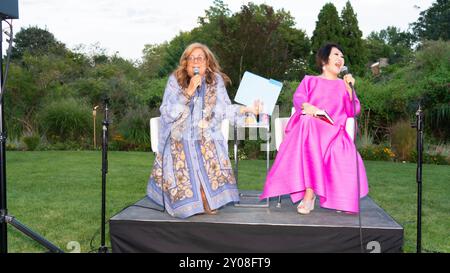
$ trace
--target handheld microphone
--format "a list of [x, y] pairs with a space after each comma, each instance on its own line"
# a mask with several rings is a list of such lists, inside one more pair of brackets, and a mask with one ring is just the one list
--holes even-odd
[[[199, 67], [194, 67], [193, 69], [194, 71], [194, 75], [199, 75], [200, 71]], [[200, 85], [199, 85], [196, 90], [196, 93], [200, 93]]]
[[[343, 77], [344, 76], [350, 73], [347, 66], [342, 66], [340, 70], [340, 73]], [[353, 85], [350, 81], [349, 84], [349, 85], [352, 89], [353, 91]]]
[[342, 66], [340, 70], [340, 74], [343, 76], [349, 74], [349, 71], [347, 66]]

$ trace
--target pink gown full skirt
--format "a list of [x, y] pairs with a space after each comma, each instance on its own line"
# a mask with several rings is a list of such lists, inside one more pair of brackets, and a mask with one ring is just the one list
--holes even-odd
[[[348, 116], [352, 116], [350, 98], [346, 95], [343, 82], [339, 80], [335, 81], [306, 76], [300, 85], [294, 97], [294, 104], [297, 109], [296, 113], [291, 117], [286, 127], [284, 140], [281, 144], [274, 163], [269, 172], [260, 199], [282, 195], [290, 194], [294, 204], [303, 198], [306, 188], [312, 188], [320, 200], [321, 207], [351, 212], [359, 212], [358, 199], [368, 194], [368, 182], [363, 162], [351, 138], [345, 130], [345, 122]], [[334, 125], [310, 116], [302, 115], [299, 107], [305, 100], [327, 111], [335, 121]], [[359, 196], [357, 178], [356, 157], [359, 165], [360, 189]], [[332, 100], [328, 99], [330, 92], [334, 95]], [[357, 112], [359, 111], [359, 102]]]

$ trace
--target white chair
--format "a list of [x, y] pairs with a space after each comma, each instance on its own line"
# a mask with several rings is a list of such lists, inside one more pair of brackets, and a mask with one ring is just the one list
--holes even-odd
[[224, 142], [227, 143], [229, 138], [229, 133], [230, 123], [228, 119], [224, 119], [223, 121], [222, 119], [221, 127], [221, 131], [223, 135], [224, 139]]
[[274, 122], [275, 132], [275, 139], [276, 149], [278, 152], [281, 143], [284, 138], [285, 133], [285, 129], [287, 124], [289, 120], [289, 118], [276, 118]]
[[150, 132], [151, 150], [155, 153], [159, 152], [158, 151], [158, 143], [159, 133], [160, 121], [160, 117], [155, 117], [150, 119]]
[[355, 127], [354, 129], [355, 123], [355, 119], [352, 117], [348, 117], [346, 121], [345, 129], [347, 132], [352, 141], [354, 141], [355, 131]]
[[[276, 118], [274, 122], [275, 139], [276, 149], [278, 152], [281, 143], [284, 138], [285, 134], [285, 129], [288, 122], [290, 118]], [[279, 208], [281, 207], [281, 195], [280, 197], [279, 195], [278, 200], [276, 207]], [[292, 113], [292, 115], [295, 111], [295, 107], [294, 110]]]
[[[150, 130], [151, 150], [155, 153], [159, 152], [158, 151], [159, 127], [160, 129], [160, 117], [155, 117], [150, 119]], [[221, 131], [223, 135], [225, 143], [226, 142], [228, 142], [229, 134], [229, 121], [228, 119], [224, 119], [221, 124]]]

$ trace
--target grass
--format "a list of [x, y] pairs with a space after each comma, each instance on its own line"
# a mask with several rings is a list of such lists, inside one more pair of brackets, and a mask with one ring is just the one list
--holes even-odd
[[[81, 252], [91, 252], [90, 242], [94, 234], [93, 249], [100, 247], [101, 187], [101, 152], [80, 151], [17, 152], [7, 151], [7, 182], [9, 214], [13, 215], [20, 221], [52, 242], [65, 251], [69, 251], [67, 244], [72, 241], [80, 242]], [[405, 228], [404, 252], [415, 252], [416, 228], [416, 164], [365, 161], [369, 180], [370, 196], [398, 222]], [[449, 216], [450, 206], [450, 166], [424, 165], [423, 180], [423, 211], [422, 246], [424, 252], [450, 252]], [[154, 156], [150, 153], [138, 152], [108, 152], [109, 170], [107, 177], [107, 219], [128, 205], [133, 203], [144, 196], [147, 182]], [[239, 170], [240, 189], [261, 190], [265, 177], [265, 161], [259, 160], [240, 161]], [[14, 229], [8, 226], [9, 252], [45, 252], [43, 248]], [[107, 233], [107, 245], [109, 245], [109, 237]]]

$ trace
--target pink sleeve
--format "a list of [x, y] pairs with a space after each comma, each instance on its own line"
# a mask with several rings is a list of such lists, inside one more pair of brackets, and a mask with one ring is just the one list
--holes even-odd
[[345, 105], [345, 109], [348, 117], [353, 117], [359, 114], [360, 112], [360, 102], [356, 94], [356, 90], [355, 93], [355, 106], [356, 114], [354, 113], [353, 102], [349, 95], [347, 91], [346, 92]]
[[309, 77], [305, 76], [303, 80], [301, 82], [293, 96], [293, 103], [296, 110], [296, 112], [301, 111], [302, 107], [302, 105], [304, 102], [308, 102], [308, 89]]

